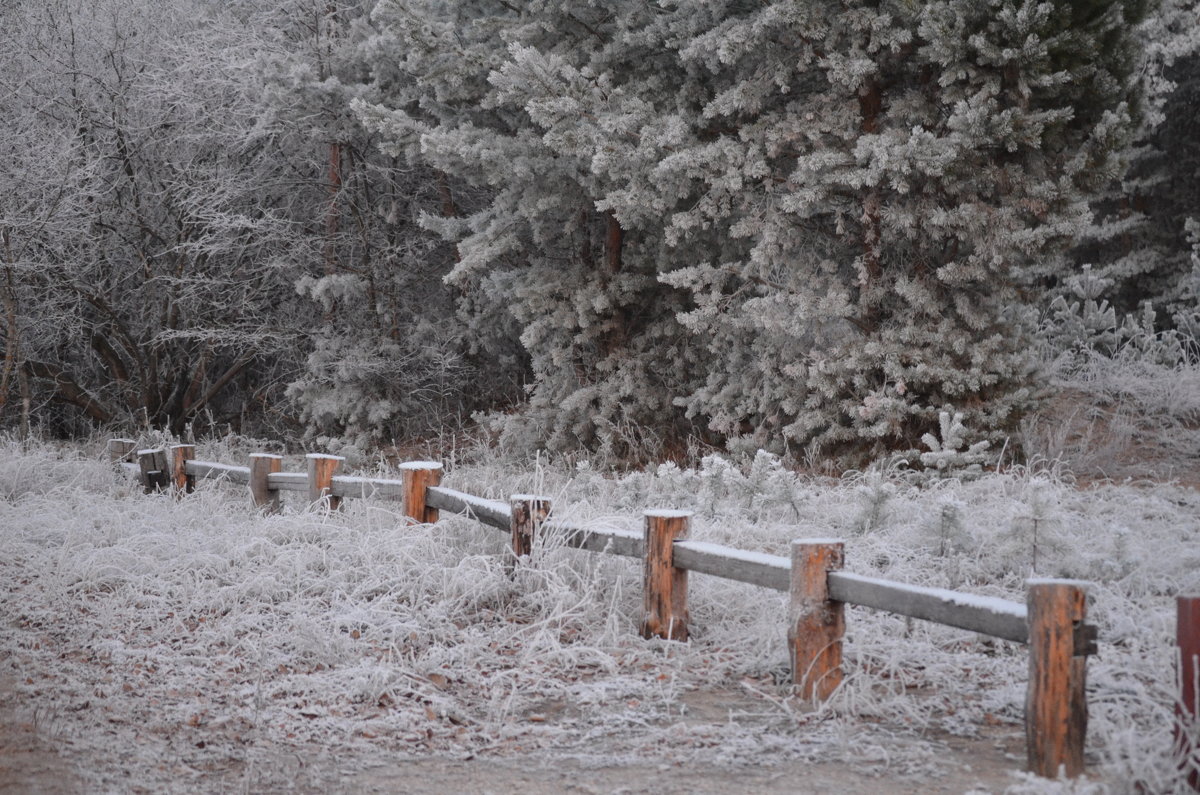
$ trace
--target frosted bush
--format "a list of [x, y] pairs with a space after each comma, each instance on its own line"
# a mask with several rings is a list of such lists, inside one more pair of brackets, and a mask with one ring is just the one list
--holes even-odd
[[942, 475], [951, 474], [960, 477], [978, 477], [982, 472], [982, 466], [988, 460], [987, 452], [992, 444], [986, 440], [978, 441], [968, 446], [966, 442], [967, 430], [963, 423], [963, 413], [949, 410], [939, 411], [939, 426], [940, 438], [928, 433], [922, 436], [922, 442], [930, 451], [920, 454], [920, 461], [922, 465]]

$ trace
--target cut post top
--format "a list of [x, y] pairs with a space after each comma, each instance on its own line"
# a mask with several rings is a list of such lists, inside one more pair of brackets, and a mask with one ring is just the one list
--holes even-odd
[[1094, 584], [1091, 581], [1072, 579], [1038, 578], [1029, 578], [1024, 581], [1027, 587], [1050, 585], [1067, 586], [1072, 586], [1081, 588], [1085, 590], [1089, 588]]
[[544, 501], [542, 502], [550, 501], [550, 497], [542, 495], [530, 494], [512, 494], [510, 497], [510, 501], [514, 502], [519, 501]]
[[172, 445], [170, 447], [171, 450], [185, 449], [193, 449], [197, 446], [193, 444], [178, 444]]
[[648, 509], [644, 511], [644, 517], [649, 518], [675, 519], [686, 518], [691, 518], [695, 512], [685, 510], [665, 509]]
[[442, 462], [433, 461], [413, 461], [402, 463], [398, 465], [398, 469], [403, 470], [424, 470], [435, 469], [439, 470], [443, 468]]
[[136, 439], [120, 438], [109, 439], [110, 444], [116, 443], [134, 445], [136, 446]]
[[306, 454], [306, 458], [312, 460], [335, 460], [341, 462], [346, 461], [345, 457], [326, 454], [310, 453]]
[[797, 538], [792, 540], [792, 545], [828, 545], [845, 544], [845, 539], [841, 538], [831, 538]]
[[137, 451], [137, 456], [149, 455], [157, 453], [165, 453], [165, 449], [161, 448], [149, 448], [147, 449], [142, 449]]
[[249, 457], [253, 459], [265, 459], [282, 460], [283, 456], [274, 454], [262, 453], [251, 453]]

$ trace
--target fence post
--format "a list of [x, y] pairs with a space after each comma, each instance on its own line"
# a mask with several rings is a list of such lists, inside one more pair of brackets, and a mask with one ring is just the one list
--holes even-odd
[[442, 466], [441, 462], [423, 461], [400, 463], [404, 492], [405, 515], [417, 523], [436, 523], [439, 518], [438, 510], [427, 505], [425, 488], [440, 485], [442, 474]]
[[194, 492], [195, 484], [195, 476], [187, 473], [187, 462], [195, 459], [195, 445], [179, 444], [170, 448], [172, 454], [171, 469], [172, 479], [176, 495], [180, 496]]
[[1188, 785], [1195, 791], [1200, 792], [1200, 705], [1200, 611], [1200, 596], [1178, 596], [1177, 601], [1177, 642], [1180, 654], [1178, 672], [1180, 693], [1175, 708], [1175, 753]]
[[318, 504], [332, 511], [340, 508], [341, 498], [332, 494], [332, 479], [337, 469], [345, 459], [339, 456], [320, 454], [307, 454], [308, 497], [310, 504]]
[[842, 682], [842, 643], [845, 632], [844, 603], [829, 598], [828, 573], [842, 569], [844, 562], [844, 541], [840, 539], [797, 539], [792, 542], [791, 577], [788, 633], [792, 679], [802, 698], [820, 701], [827, 700]]
[[644, 617], [640, 628], [643, 638], [656, 637], [684, 642], [688, 639], [687, 570], [673, 567], [673, 541], [687, 539], [692, 512], [669, 510], [650, 510], [645, 512], [644, 552]]
[[517, 558], [531, 555], [534, 539], [541, 525], [547, 518], [551, 509], [551, 500], [547, 497], [525, 494], [515, 494], [510, 496], [511, 516], [512, 549]]
[[254, 505], [268, 513], [277, 513], [280, 509], [280, 492], [270, 488], [268, 478], [269, 474], [282, 471], [283, 456], [261, 453], [252, 453], [250, 457], [250, 467], [249, 488]]
[[129, 462], [137, 446], [137, 441], [129, 439], [110, 439], [107, 444], [107, 452], [109, 460], [117, 469], [121, 463]]
[[1025, 712], [1028, 765], [1030, 772], [1048, 778], [1057, 778], [1061, 770], [1069, 777], [1076, 777], [1084, 771], [1083, 755], [1088, 719], [1085, 689], [1087, 656], [1076, 647], [1076, 631], [1083, 628], [1086, 617], [1086, 583], [1070, 580], [1029, 580], [1027, 597], [1029, 632], [1029, 676]]
[[166, 452], [164, 449], [144, 449], [137, 452], [142, 481], [146, 495], [168, 488], [170, 475], [168, 467]]

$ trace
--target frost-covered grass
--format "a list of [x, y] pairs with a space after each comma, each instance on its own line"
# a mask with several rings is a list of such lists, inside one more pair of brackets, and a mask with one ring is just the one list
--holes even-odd
[[[847, 681], [829, 704], [814, 710], [790, 698], [785, 651], [786, 602], [782, 594], [700, 575], [690, 578], [693, 639], [685, 645], [638, 638], [641, 571], [636, 561], [560, 548], [551, 537], [510, 574], [503, 534], [455, 516], [432, 526], [405, 526], [396, 504], [352, 499], [334, 515], [302, 512], [294, 499], [282, 516], [257, 517], [235, 487], [207, 483], [185, 500], [142, 495], [92, 456], [3, 442], [0, 446], [0, 679], [9, 679], [28, 708], [91, 765], [98, 789], [121, 789], [126, 775], [149, 790], [254, 788], [255, 771], [276, 763], [280, 746], [359, 759], [384, 752], [477, 755], [539, 753], [586, 758], [688, 760], [743, 764], [822, 758], [885, 766], [891, 775], [937, 775], [945, 736], [1021, 730], [1027, 660], [1023, 646], [855, 608], [848, 610]], [[1101, 653], [1089, 663], [1089, 763], [1110, 791], [1169, 792], [1177, 783], [1170, 758], [1174, 594], [1200, 591], [1200, 496], [1174, 485], [1076, 487], [1054, 473], [1025, 470], [916, 488], [896, 473], [878, 471], [835, 479], [801, 479], [762, 454], [746, 469], [712, 456], [699, 468], [607, 475], [585, 465], [457, 464], [445, 484], [492, 498], [519, 492], [547, 493], [564, 519], [635, 528], [646, 506], [695, 510], [692, 538], [782, 555], [793, 537], [841, 535], [847, 539], [847, 569], [908, 582], [1021, 600], [1029, 573], [1093, 580], [1091, 619], [1100, 626]], [[230, 450], [200, 447], [199, 458], [237, 463]], [[1014, 792], [1050, 788], [1014, 775]]]
[[[1026, 453], [1065, 463], [1079, 476], [1119, 479], [1134, 478], [1181, 479], [1200, 486], [1200, 366], [1194, 357], [1200, 343], [1188, 337], [1187, 348], [1192, 354], [1154, 357], [1132, 344], [1110, 355], [1090, 350], [1062, 354], [1043, 362], [1055, 394], [1039, 412], [1027, 420], [1022, 440]], [[1155, 343], [1142, 338], [1143, 347]]]

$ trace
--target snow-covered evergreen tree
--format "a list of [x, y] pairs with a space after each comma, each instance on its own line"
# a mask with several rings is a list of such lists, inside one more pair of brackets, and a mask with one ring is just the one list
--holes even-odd
[[296, 178], [296, 197], [289, 208], [292, 221], [305, 230], [303, 245], [290, 252], [298, 293], [309, 300], [308, 356], [303, 369], [287, 390], [309, 435], [326, 449], [385, 442], [432, 431], [476, 403], [465, 396], [471, 369], [456, 312], [457, 293], [441, 281], [453, 261], [453, 249], [416, 225], [420, 212], [443, 201], [436, 174], [430, 168], [385, 155], [351, 110], [352, 101], [377, 99], [380, 82], [367, 63], [374, 33], [367, 18], [374, 0], [290, 0], [286, 2], [248, 3], [245, 23], [263, 39], [256, 68], [263, 81], [261, 126], [278, 144]]
[[483, 284], [518, 320], [535, 370], [531, 406], [507, 428], [536, 430], [550, 445], [604, 441], [627, 423], [677, 423], [672, 404], [731, 440], [856, 455], [912, 450], [949, 406], [976, 435], [996, 435], [1031, 401], [1026, 307], [1039, 279], [1054, 274], [1062, 250], [1088, 219], [1087, 198], [1120, 168], [1114, 153], [1125, 144], [1138, 114], [1131, 29], [1140, 9], [1130, 0], [1037, 3], [1014, 0], [825, 3], [807, 0], [711, 3], [553, 0], [516, 5], [430, 0], [384, 0], [375, 19], [396, 38], [389, 64], [399, 78], [384, 106], [359, 110], [402, 151], [491, 193], [479, 210], [460, 219], [426, 219], [460, 247], [455, 282]]
[[[485, 339], [495, 334], [497, 308], [513, 316], [534, 371], [528, 404], [519, 415], [502, 417], [506, 443], [564, 448], [585, 444], [623, 454], [634, 448], [653, 453], [658, 439], [677, 430], [682, 413], [672, 400], [689, 389], [698, 367], [693, 340], [676, 318], [687, 306], [683, 292], [667, 288], [658, 278], [672, 264], [660, 218], [643, 205], [634, 216], [623, 211], [631, 202], [605, 201], [631, 177], [653, 168], [654, 162], [634, 151], [646, 125], [654, 125], [660, 109], [637, 94], [648, 89], [657, 99], [687, 95], [677, 82], [676, 57], [660, 38], [637, 31], [668, 11], [636, 3], [536, 2], [522, 5], [428, 0], [384, 0], [374, 18], [397, 43], [391, 52], [396, 79], [386, 108], [358, 105], [367, 120], [393, 138], [393, 151], [433, 165], [470, 194], [460, 215], [428, 214], [424, 223], [455, 242], [460, 257], [448, 281], [478, 296], [475, 330]], [[636, 85], [638, 92], [619, 90], [618, 84]]]
[[[712, 370], [705, 386], [688, 398], [689, 409], [729, 424], [741, 421], [796, 443], [878, 451], [908, 447], [935, 425], [941, 408], [952, 405], [975, 434], [989, 435], [1008, 427], [1031, 397], [1024, 305], [1031, 281], [1053, 269], [1057, 254], [1087, 218], [1086, 197], [1117, 168], [1111, 154], [1126, 141], [1135, 108], [1126, 10], [1121, 3], [1027, 3], [996, 1], [858, 4], [849, 9], [828, 4], [783, 2], [725, 21], [681, 50], [684, 57], [730, 82], [705, 111], [737, 132], [714, 136], [727, 152], [708, 158], [707, 199], [724, 185], [740, 182], [739, 193], [720, 203], [702, 202], [673, 223], [688, 230], [731, 219], [728, 232], [747, 241], [740, 259], [708, 261], [672, 275], [673, 283], [692, 286], [700, 303], [689, 324], [711, 334], [713, 350], [729, 365]], [[692, 151], [714, 154], [715, 144], [705, 141]]]
[[1096, 222], [1085, 230], [1074, 258], [1110, 282], [1105, 297], [1119, 314], [1136, 313], [1147, 300], [1157, 306], [1159, 327], [1173, 326], [1174, 315], [1191, 310], [1185, 305], [1186, 283], [1191, 270], [1186, 225], [1189, 218], [1200, 214], [1200, 143], [1195, 134], [1195, 119], [1200, 107], [1200, 4], [1195, 0], [1164, 0], [1135, 33], [1145, 46], [1140, 73], [1148, 105], [1137, 140], [1128, 153], [1130, 171], [1096, 202]]

